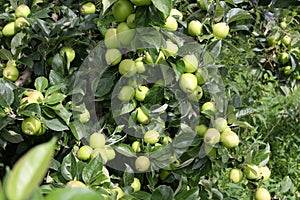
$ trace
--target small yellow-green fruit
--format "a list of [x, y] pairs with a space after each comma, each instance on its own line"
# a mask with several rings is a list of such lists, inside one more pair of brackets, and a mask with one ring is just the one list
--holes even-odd
[[203, 26], [200, 21], [196, 20], [192, 20], [194, 21], [189, 22], [188, 27], [188, 33], [192, 36], [197, 36], [201, 34], [202, 32], [202, 26]]
[[195, 75], [191, 73], [185, 73], [183, 74], [182, 74], [179, 80], [179, 85], [180, 87], [183, 91], [184, 92], [189, 94], [193, 92], [197, 87], [198, 83], [197, 85], [197, 79]]
[[241, 170], [239, 169], [234, 168], [236, 169], [231, 169], [229, 177], [231, 182], [235, 183], [239, 183], [243, 178], [243, 174]]
[[160, 137], [160, 135], [157, 131], [153, 130], [150, 130], [146, 132], [144, 136], [144, 141], [149, 144], [155, 144], [159, 141]]
[[15, 28], [18, 29], [24, 29], [22, 28], [26, 27], [30, 26], [30, 24], [24, 17], [20, 17], [16, 19], [15, 24]]
[[91, 154], [93, 150], [90, 146], [85, 145], [85, 146], [80, 147], [78, 151], [77, 150], [77, 155], [78, 159], [85, 161], [89, 159], [90, 159], [91, 155]]
[[149, 123], [150, 119], [144, 112], [140, 107], [138, 108], [137, 109], [137, 121], [142, 124], [146, 124]]
[[176, 156], [172, 156], [169, 158], [170, 166], [171, 170], [175, 170], [176, 169], [179, 167], [180, 163]]
[[123, 190], [119, 187], [114, 187], [116, 188], [111, 189], [117, 192], [117, 195], [116, 200], [117, 200], [121, 199], [124, 195], [124, 194]]
[[161, 170], [159, 175], [161, 180], [164, 180], [169, 176], [170, 172], [166, 170]]
[[163, 54], [167, 57], [171, 56], [175, 56], [177, 53], [179, 49], [177, 45], [170, 40], [167, 40], [166, 43], [166, 48], [162, 49]]
[[98, 156], [99, 155], [100, 155], [104, 164], [107, 163], [108, 159], [107, 154], [104, 148], [96, 148], [92, 150], [91, 154], [91, 158], [94, 158]]
[[120, 41], [118, 40], [117, 33], [117, 29], [115, 28], [109, 28], [106, 32], [104, 38], [104, 42], [105, 46], [109, 49], [112, 48], [116, 48], [120, 47]]
[[105, 135], [100, 133], [95, 132], [95, 133], [92, 134], [89, 139], [89, 143], [90, 147], [95, 148], [101, 148], [105, 146], [106, 138], [105, 140]]
[[134, 179], [130, 186], [134, 189], [134, 192], [136, 192], [140, 191], [141, 187], [141, 184], [139, 179], [134, 177]]
[[166, 21], [163, 27], [162, 28], [169, 31], [176, 31], [178, 27], [178, 24], [176, 20], [173, 16], [170, 16], [166, 18]]
[[208, 129], [208, 128], [205, 124], [201, 124], [197, 126], [196, 125], [196, 130], [197, 134], [203, 137], [207, 131]]
[[16, 81], [19, 77], [19, 69], [18, 71], [17, 67], [13, 66], [6, 66], [3, 70], [3, 77], [11, 81]]
[[197, 71], [198, 67], [198, 58], [193, 54], [189, 54], [191, 55], [185, 55], [182, 59], [185, 65], [185, 72], [189, 73], [193, 73], [193, 72]]
[[244, 169], [244, 173], [246, 177], [246, 178], [251, 180], [258, 179], [260, 174], [259, 169], [260, 168], [256, 165], [252, 164], [247, 164]]
[[264, 188], [260, 188], [258, 189], [257, 189], [254, 196], [255, 200], [271, 200], [271, 196], [269, 192], [269, 191]]
[[164, 136], [162, 142], [163, 145], [165, 146], [172, 142], [172, 138], [169, 136]]
[[126, 22], [129, 28], [133, 29], [136, 28], [135, 21], [135, 13], [130, 14], [127, 18], [126, 21]]
[[39, 131], [41, 127], [41, 122], [38, 120], [34, 118], [30, 117], [28, 118], [27, 118], [22, 121], [21, 128], [23, 133], [29, 135], [36, 135]]
[[96, 12], [96, 8], [95, 4], [91, 2], [86, 2], [88, 3], [83, 4], [81, 10], [83, 15], [94, 14]]
[[68, 61], [71, 62], [75, 59], [75, 52], [73, 48], [68, 46], [65, 46], [60, 49], [60, 54], [63, 55], [65, 54], [67, 58]]
[[10, 22], [4, 26], [2, 30], [3, 35], [7, 37], [14, 36], [16, 33], [15, 22]]
[[221, 117], [214, 120], [214, 127], [221, 133], [228, 127], [227, 122], [228, 121], [224, 118]]
[[30, 91], [28, 95], [28, 98], [30, 98], [34, 99], [38, 102], [42, 102], [44, 99], [44, 94], [43, 96], [42, 92], [35, 90], [34, 91]]
[[144, 101], [145, 98], [149, 89], [147, 86], [138, 86], [138, 87], [135, 91], [135, 98], [136, 100], [142, 102], [140, 101]]
[[178, 18], [178, 20], [182, 21], [183, 20], [183, 16], [182, 12], [179, 11], [179, 10], [172, 8], [170, 12], [170, 16], [173, 16], [174, 18]]
[[137, 157], [137, 158], [135, 162], [135, 166], [136, 170], [140, 172], [144, 172], [148, 170], [150, 167], [150, 161], [148, 157], [144, 156], [141, 156]]
[[134, 141], [131, 146], [132, 146], [133, 151], [137, 153], [141, 152], [141, 143], [138, 141]]
[[198, 85], [195, 90], [191, 93], [187, 95], [188, 99], [192, 101], [198, 102], [202, 97], [203, 96], [203, 92], [202, 88]]
[[237, 134], [235, 132], [231, 131], [224, 131], [221, 135], [221, 139], [222, 145], [226, 147], [227, 148], [233, 148], [237, 146], [238, 146], [239, 142], [239, 138]]
[[204, 142], [207, 144], [212, 146], [213, 145], [218, 143], [219, 141], [220, 143], [220, 137], [221, 137], [220, 133], [217, 129], [213, 128], [209, 128], [205, 134], [204, 137]]
[[127, 102], [133, 99], [135, 93], [135, 89], [133, 87], [126, 85], [122, 87], [118, 95], [118, 99], [123, 102]]
[[107, 156], [108, 161], [113, 160], [116, 156], [115, 150], [110, 146], [109, 145], [105, 145], [104, 148], [105, 151]]
[[81, 123], [87, 123], [90, 119], [90, 115], [89, 111], [85, 108], [83, 113], [79, 114], [76, 116], [79, 120]]
[[117, 27], [117, 36], [119, 40], [122, 44], [126, 45], [130, 44], [130, 42], [134, 39], [135, 35], [135, 29], [131, 29], [126, 22], [121, 22]]
[[212, 26], [213, 34], [217, 39], [221, 39], [226, 37], [228, 35], [229, 31], [229, 27], [225, 22], [221, 22], [216, 24], [215, 24]]
[[86, 187], [86, 186], [83, 182], [74, 180], [70, 181], [66, 184], [66, 186], [71, 187]]
[[202, 111], [207, 111], [216, 112], [216, 110], [215, 106], [213, 102], [207, 102], [203, 104], [201, 108]]
[[113, 48], [111, 49], [107, 49], [106, 53], [105, 54], [105, 59], [107, 64], [113, 66], [117, 65], [122, 59], [122, 55], [120, 51], [120, 50]]
[[134, 8], [132, 3], [130, 1], [126, 0], [118, 0], [112, 7], [112, 13], [115, 18], [118, 22], [122, 22], [126, 20], [129, 15], [134, 12]]
[[146, 68], [143, 62], [141, 61], [135, 61], [136, 65], [135, 63], [136, 67], [137, 74], [138, 73], [144, 73], [146, 70]]
[[119, 65], [119, 73], [124, 76], [127, 77], [132, 77], [136, 72], [136, 65], [135, 61], [134, 61], [130, 59], [125, 59], [121, 61]]
[[270, 177], [271, 173], [270, 169], [266, 166], [262, 167], [259, 167], [260, 179], [261, 177], [263, 181], [267, 181]]
[[15, 14], [16, 18], [23, 17], [28, 17], [31, 12], [30, 8], [26, 5], [24, 4], [19, 5], [16, 9], [15, 12]]

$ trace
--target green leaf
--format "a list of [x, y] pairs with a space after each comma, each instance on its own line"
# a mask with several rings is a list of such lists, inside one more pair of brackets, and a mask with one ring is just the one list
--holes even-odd
[[63, 119], [66, 124], [69, 124], [70, 119], [72, 115], [72, 113], [67, 110], [62, 104], [58, 104], [54, 106], [49, 106], [49, 108], [53, 109], [57, 115]]
[[290, 178], [288, 177], [290, 176], [286, 176], [280, 183], [280, 193], [285, 193], [290, 190], [293, 186], [293, 184]]
[[0, 97], [3, 97], [0, 100], [0, 105], [3, 106], [9, 106], [13, 103], [14, 99], [14, 94], [13, 90], [14, 90], [16, 86], [9, 82], [3, 79], [0, 79]]
[[152, 0], [152, 2], [157, 9], [162, 12], [165, 16], [169, 16], [170, 12], [172, 8], [172, 1], [170, 0]]
[[89, 161], [89, 162], [83, 169], [82, 174], [82, 178], [85, 183], [89, 185], [96, 181], [100, 176], [101, 176], [102, 172], [103, 163], [101, 155], [99, 155], [97, 156]]
[[46, 143], [41, 144], [36, 146], [27, 152], [22, 158], [17, 161], [9, 175], [5, 187], [5, 193], [9, 199], [18, 200], [24, 200], [28, 198], [34, 191], [38, 186], [42, 180], [45, 175], [51, 160], [54, 153], [54, 148], [56, 143], [56, 139], [54, 138]]
[[10, 131], [6, 130], [2, 130], [4, 131], [1, 131], [1, 137], [2, 137], [7, 141], [11, 143], [19, 143], [23, 141], [24, 141], [23, 137], [21, 137], [23, 136], [13, 131], [9, 130]]
[[224, 4], [226, 3], [218, 1], [216, 3], [216, 7], [214, 20], [217, 22], [218, 22], [223, 18], [224, 14]]
[[47, 120], [45, 121], [45, 125], [50, 129], [56, 131], [61, 131], [68, 130], [68, 127], [62, 123], [62, 122], [57, 119], [53, 119], [51, 120]]
[[75, 177], [76, 179], [77, 171], [77, 164], [76, 159], [72, 152], [71, 152], [66, 156], [65, 156], [62, 162], [61, 169], [61, 173], [65, 180], [66, 179], [68, 181], [74, 180]]
[[156, 188], [153, 192], [151, 196], [151, 200], [173, 200], [174, 198], [174, 194], [172, 189], [171, 188], [171, 187], [164, 185], [160, 185], [160, 186]]
[[123, 175], [123, 181], [125, 186], [130, 186], [134, 179], [134, 172], [130, 166], [126, 164], [125, 163], [126, 167], [126, 168]]
[[49, 193], [45, 198], [45, 200], [83, 200], [81, 199], [90, 200], [100, 200], [101, 198], [100, 194], [91, 189], [87, 188], [79, 187], [65, 187], [67, 188], [62, 188], [56, 189]]
[[54, 93], [48, 96], [46, 96], [45, 100], [44, 98], [44, 103], [46, 104], [50, 104], [50, 105], [52, 104], [61, 103], [66, 97], [67, 96], [61, 93]]
[[238, 8], [234, 8], [230, 10], [229, 10], [227, 14], [226, 15], [226, 21], [228, 24], [235, 21], [247, 19], [252, 19], [252, 16], [246, 11], [242, 9]]
[[26, 35], [25, 33], [21, 32], [18, 33], [12, 38], [11, 43], [11, 51], [14, 55], [16, 52], [18, 47], [22, 45], [24, 45], [24, 38]]
[[122, 144], [118, 144], [115, 146], [115, 150], [121, 154], [126, 156], [129, 157], [134, 157], [135, 155], [135, 153], [131, 147], [132, 146], [130, 146], [126, 144], [120, 143]]
[[184, 191], [180, 193], [175, 196], [175, 200], [192, 200], [197, 199], [199, 193], [199, 189], [198, 188], [194, 188], [187, 191]]
[[105, 12], [109, 9], [109, 7], [113, 5], [117, 0], [102, 0], [103, 9], [102, 13], [104, 16]]
[[71, 130], [71, 131], [76, 139], [76, 140], [80, 140], [82, 138], [86, 135], [86, 130], [85, 126], [79, 121], [77, 120], [73, 122], [71, 122], [69, 123], [69, 127]]
[[0, 49], [0, 58], [4, 60], [12, 60], [13, 58], [13, 57], [10, 51], [9, 51], [5, 49]]
[[37, 90], [42, 92], [43, 91], [48, 87], [48, 80], [44, 77], [39, 77], [35, 79], [35, 81], [34, 85], [36, 89]]
[[32, 103], [27, 106], [26, 107], [24, 111], [20, 112], [20, 114], [30, 117], [34, 117], [36, 115], [40, 116], [41, 114], [41, 109], [39, 105], [40, 104], [34, 103]]

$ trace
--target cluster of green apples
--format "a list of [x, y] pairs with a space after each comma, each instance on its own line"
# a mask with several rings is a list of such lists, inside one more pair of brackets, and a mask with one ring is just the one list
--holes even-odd
[[15, 60], [10, 60], [8, 61], [7, 61], [6, 65], [2, 72], [3, 77], [8, 80], [12, 81], [16, 81], [19, 77], [20, 73]]
[[288, 77], [290, 76], [297, 80], [300, 80], [300, 69], [298, 68], [293, 68], [292, 65], [292, 57], [291, 59], [292, 54], [298, 58], [298, 57], [300, 53], [299, 47], [295, 47], [293, 43], [292, 44], [293, 38], [292, 33], [291, 35], [287, 29], [288, 29], [288, 25], [285, 19], [279, 23], [279, 25], [280, 29], [274, 34], [268, 36], [267, 39], [267, 44], [269, 48], [272, 48], [276, 54], [276, 60], [278, 64], [278, 67], [275, 62], [272, 64], [276, 65], [274, 66], [280, 68], [278, 69], [280, 73]]
[[86, 161], [99, 155], [101, 156], [103, 163], [107, 163], [106, 162], [114, 159], [116, 155], [115, 151], [110, 145], [106, 145], [106, 139], [105, 135], [101, 133], [96, 132], [92, 134], [91, 133], [89, 140], [89, 145], [87, 145], [81, 146], [77, 152], [77, 158], [83, 161]]
[[[258, 182], [259, 181], [263, 182], [269, 180], [271, 173], [270, 169], [266, 166], [259, 167], [259, 166], [252, 164], [245, 164], [242, 169], [236, 168], [231, 169], [229, 174], [229, 178], [231, 182], [236, 183], [236, 184], [241, 182], [242, 181], [244, 177], [248, 179], [249, 180]], [[255, 199], [256, 200], [271, 200], [271, 196], [268, 190], [262, 187], [258, 187], [260, 188], [257, 188], [254, 195]]]

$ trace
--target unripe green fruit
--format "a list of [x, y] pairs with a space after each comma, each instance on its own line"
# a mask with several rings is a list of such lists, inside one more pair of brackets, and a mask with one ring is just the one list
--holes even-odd
[[231, 169], [229, 177], [231, 182], [235, 183], [239, 183], [243, 178], [243, 174], [241, 170], [239, 169]]
[[201, 87], [199, 86], [197, 86], [195, 90], [190, 94], [187, 95], [188, 99], [192, 101], [198, 102], [202, 97], [203, 95], [203, 91]]
[[134, 152], [138, 153], [141, 152], [141, 143], [138, 141], [134, 141], [131, 146]]
[[217, 39], [221, 39], [226, 37], [228, 35], [229, 31], [229, 27], [225, 22], [221, 22], [216, 24], [215, 24], [212, 26], [213, 34]]
[[118, 40], [117, 33], [117, 29], [115, 28], [109, 28], [105, 34], [104, 41], [105, 46], [109, 49], [112, 48], [116, 48], [120, 47], [120, 41]]
[[16, 81], [19, 77], [19, 70], [14, 66], [6, 66], [3, 70], [3, 77], [11, 81]]
[[120, 22], [121, 22], [125, 21], [128, 16], [132, 13], [134, 12], [134, 8], [131, 2], [127, 0], [118, 0], [112, 7], [112, 13], [116, 20]]
[[78, 159], [85, 161], [89, 159], [90, 159], [91, 155], [91, 154], [93, 150], [90, 146], [85, 145], [85, 146], [80, 147], [78, 151], [77, 150], [77, 155]]
[[41, 135], [45, 134], [47, 129], [46, 129], [45, 125], [42, 124], [41, 127], [36, 135]]
[[151, 0], [130, 0], [131, 2], [137, 6], [146, 6], [151, 4]]
[[100, 133], [99, 133], [96, 132], [92, 134], [89, 139], [89, 146], [93, 148], [101, 148], [105, 146], [106, 138], [105, 140], [105, 135]]
[[289, 75], [292, 73], [292, 67], [290, 66], [285, 66], [284, 69], [284, 75], [288, 76]]
[[278, 37], [275, 35], [273, 35], [267, 38], [267, 42], [268, 46], [271, 46], [269, 47], [276, 45], [278, 42]]
[[149, 89], [148, 87], [144, 86], [138, 86], [138, 87], [135, 91], [135, 98], [136, 100], [141, 102], [142, 100], [143, 102]]
[[81, 10], [83, 15], [94, 14], [96, 12], [96, 8], [95, 4], [91, 2], [86, 2], [88, 3], [83, 4]]
[[179, 11], [179, 10], [172, 8], [170, 12], [170, 16], [174, 16], [172, 17], [179, 19], [181, 22], [183, 20], [183, 16], [182, 12]]
[[113, 49], [107, 49], [105, 56], [106, 62], [109, 65], [114, 66], [118, 64], [122, 59], [122, 55], [120, 51], [117, 49], [111, 48]]
[[283, 30], [284, 29], [287, 27], [287, 23], [284, 21], [282, 22], [280, 22], [280, 26]]
[[79, 113], [76, 117], [78, 118], [81, 123], [87, 123], [90, 119], [90, 115], [89, 111], [85, 108], [84, 112], [80, 114]]
[[160, 137], [160, 135], [157, 131], [153, 130], [150, 130], [146, 132], [144, 136], [144, 141], [149, 144], [155, 144], [159, 141]]
[[150, 53], [146, 51], [145, 54], [145, 62], [149, 64], [153, 64], [153, 60], [150, 54], [148, 54]]
[[182, 74], [179, 80], [179, 85], [180, 87], [183, 91], [184, 92], [189, 94], [193, 92], [197, 87], [197, 79], [195, 75], [190, 73], [185, 73], [183, 74]]
[[207, 131], [208, 129], [208, 128], [205, 124], [201, 124], [197, 126], [196, 125], [196, 130], [197, 134], [203, 137]]
[[246, 165], [244, 169], [244, 173], [247, 179], [253, 180], [254, 179], [258, 179], [260, 174], [259, 171], [259, 167], [257, 165], [249, 164], [247, 165]]
[[166, 21], [163, 27], [162, 28], [169, 31], [176, 31], [178, 27], [178, 24], [176, 20], [173, 16], [170, 16], [166, 18]]
[[227, 120], [223, 118], [219, 117], [221, 118], [217, 118], [214, 122], [214, 127], [221, 133], [228, 127], [227, 122]]
[[188, 27], [188, 33], [192, 36], [197, 36], [201, 34], [202, 32], [202, 26], [203, 26], [200, 21], [196, 20], [192, 20], [194, 21], [189, 22]]
[[136, 192], [140, 191], [141, 187], [141, 184], [139, 179], [134, 177], [134, 179], [130, 186], [133, 188], [134, 192]]
[[197, 71], [198, 67], [198, 58], [193, 54], [189, 55], [185, 55], [183, 58], [183, 61], [185, 65], [185, 72], [192, 73], [196, 71]]
[[119, 187], [114, 187], [116, 188], [111, 189], [117, 192], [117, 195], [116, 200], [117, 200], [121, 199], [124, 195], [124, 194], [123, 190]]
[[133, 39], [135, 36], [135, 29], [131, 29], [127, 24], [126, 22], [121, 22], [117, 27], [117, 36], [119, 40], [122, 44], [126, 45], [130, 44], [130, 43]]
[[177, 53], [179, 49], [177, 45], [170, 40], [167, 40], [166, 43], [166, 48], [162, 49], [163, 54], [167, 57], [171, 56], [175, 56]]
[[204, 137], [204, 142], [209, 145], [213, 145], [218, 143], [220, 141], [220, 137], [221, 137], [220, 133], [217, 129], [213, 128], [209, 128], [205, 134]]
[[136, 69], [137, 73], [144, 73], [146, 70], [144, 63], [141, 61], [135, 61], [136, 63]]
[[263, 188], [258, 188], [260, 189], [257, 189], [254, 196], [255, 200], [271, 200], [271, 196], [268, 190], [267, 190]]
[[270, 178], [271, 172], [269, 168], [265, 166], [266, 167], [259, 167], [259, 169], [260, 179], [261, 177], [263, 181], [266, 181]]
[[66, 185], [66, 186], [71, 187], [86, 187], [86, 185], [80, 181], [78, 181], [72, 180], [74, 181], [69, 181]]
[[135, 168], [138, 170], [136, 171], [143, 172], [147, 171], [150, 167], [150, 161], [148, 157], [144, 156], [141, 156], [137, 157], [137, 158], [135, 162]]
[[41, 122], [38, 120], [34, 118], [30, 117], [31, 118], [27, 118], [22, 121], [21, 128], [23, 133], [29, 135], [36, 135], [39, 131], [41, 127]]
[[133, 99], [135, 91], [133, 87], [129, 86], [125, 85], [127, 86], [123, 86], [120, 91], [118, 95], [118, 99], [123, 102], [127, 102]]
[[107, 153], [106, 152], [104, 148], [94, 148], [96, 149], [92, 150], [91, 154], [91, 158], [94, 158], [98, 156], [99, 155], [100, 155], [104, 164], [107, 163], [108, 159]]
[[140, 107], [138, 108], [137, 109], [137, 121], [142, 124], [146, 124], [149, 123], [150, 119], [144, 112]]
[[286, 35], [281, 39], [283, 40], [281, 40], [284, 45], [289, 46], [291, 44], [292, 38], [290, 36]]
[[171, 170], [175, 170], [176, 169], [180, 166], [180, 162], [179, 161], [176, 157], [177, 156], [171, 156], [169, 160], [170, 164], [170, 166]]
[[67, 58], [68, 62], [72, 62], [75, 58], [75, 52], [73, 48], [66, 46], [64, 48], [63, 46], [60, 50], [60, 54], [63, 56], [65, 54]]
[[121, 61], [119, 65], [119, 72], [120, 74], [125, 76], [126, 77], [130, 77], [134, 75], [135, 75], [136, 71], [136, 65], [134, 61], [130, 59], [125, 59]]
[[16, 34], [15, 23], [16, 22], [10, 22], [4, 26], [2, 30], [3, 35], [7, 37], [14, 36]]
[[161, 61], [164, 61], [165, 59], [165, 57], [162, 51], [159, 51], [159, 54], [156, 61], [155, 60], [155, 64], [157, 64]]
[[216, 112], [216, 110], [215, 106], [213, 102], [207, 102], [203, 104], [201, 108], [202, 111], [207, 111]]
[[239, 138], [237, 134], [232, 131], [224, 131], [221, 135], [221, 139], [222, 145], [226, 147], [227, 148], [233, 148], [237, 146], [238, 146], [239, 142]]
[[290, 55], [286, 52], [282, 52], [284, 53], [280, 53], [279, 56], [279, 62], [283, 64], [287, 64], [285, 63], [289, 62], [290, 58]]
[[36, 99], [28, 97], [25, 97], [21, 99], [20, 102], [22, 104], [27, 103], [25, 104], [37, 103], [38, 105], [38, 101]]
[[135, 21], [135, 13], [130, 14], [127, 18], [126, 21], [126, 22], [129, 28], [133, 29], [136, 28]]
[[26, 5], [24, 4], [19, 5], [16, 9], [15, 12], [15, 14], [16, 18], [23, 17], [28, 17], [31, 12], [30, 8]]
[[164, 180], [169, 176], [170, 172], [166, 170], [161, 170], [159, 175], [161, 180], [163, 181]]
[[163, 145], [165, 146], [169, 144], [170, 143], [172, 143], [172, 138], [168, 136], [164, 136], [162, 142]]
[[108, 161], [113, 160], [116, 156], [115, 150], [110, 146], [109, 145], [105, 145], [104, 148], [105, 151], [107, 156]]
[[42, 102], [44, 100], [44, 96], [43, 95], [40, 91], [35, 90], [30, 92], [29, 91], [28, 97], [33, 99], [37, 101], [38, 102]]
[[24, 17], [20, 17], [16, 19], [15, 24], [15, 28], [18, 29], [24, 29], [22, 28], [26, 27], [30, 26], [30, 24]]

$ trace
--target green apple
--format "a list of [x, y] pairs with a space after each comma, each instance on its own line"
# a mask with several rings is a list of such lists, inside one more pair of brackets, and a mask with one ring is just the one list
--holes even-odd
[[198, 58], [193, 54], [189, 54], [191, 55], [185, 55], [182, 59], [185, 65], [185, 72], [189, 73], [193, 73], [193, 72], [197, 71], [199, 62], [198, 63]]
[[106, 152], [104, 148], [97, 148], [93, 149], [90, 155], [90, 158], [94, 158], [98, 156], [99, 155], [100, 155], [104, 164], [107, 163], [108, 159], [107, 153]]
[[195, 75], [191, 73], [185, 73], [183, 74], [182, 74], [179, 80], [179, 85], [180, 87], [183, 91], [184, 92], [189, 94], [193, 92], [197, 87], [198, 86], [197, 81], [197, 79]]
[[127, 77], [131, 77], [136, 74], [137, 70], [136, 68], [136, 64], [135, 61], [134, 61], [130, 59], [125, 59], [121, 61], [119, 65], [119, 73], [124, 76]]
[[221, 117], [220, 117], [214, 120], [214, 127], [221, 133], [228, 127], [227, 122], [227, 120]]
[[62, 55], [66, 55], [68, 62], [72, 62], [75, 58], [75, 52], [73, 48], [68, 46], [65, 46], [60, 49], [60, 54]]
[[30, 26], [30, 24], [24, 17], [20, 17], [16, 19], [15, 22], [15, 29], [19, 30], [17, 29], [24, 29], [22, 28]]
[[173, 56], [177, 56], [176, 55], [179, 49], [177, 45], [170, 40], [167, 40], [166, 43], [165, 48], [162, 49], [163, 54], [167, 57]]
[[271, 173], [270, 169], [266, 166], [262, 167], [259, 167], [259, 173], [260, 179], [261, 177], [263, 181], [267, 181], [270, 177]]
[[230, 172], [230, 176], [229, 174], [230, 181], [234, 183], [238, 183], [242, 181], [243, 177], [243, 174], [241, 170], [239, 169], [233, 168], [235, 169], [231, 169]]
[[140, 191], [141, 187], [141, 184], [139, 179], [135, 177], [134, 178], [134, 179], [130, 186], [133, 188], [134, 192], [136, 192]]
[[276, 35], [271, 35], [271, 36], [267, 38], [267, 42], [268, 46], [272, 47], [273, 46], [277, 44], [278, 42], [278, 36]]
[[138, 141], [134, 141], [131, 146], [134, 152], [138, 153], [141, 152], [141, 143]]
[[135, 15], [137, 14], [133, 13], [131, 14], [127, 17], [126, 22], [129, 28], [133, 29], [136, 28], [135, 19]]
[[147, 86], [138, 86], [136, 90], [135, 91], [135, 98], [136, 100], [142, 102], [140, 101], [144, 101], [145, 98], [149, 89]]
[[165, 23], [162, 28], [169, 31], [176, 31], [178, 27], [178, 24], [176, 20], [173, 16], [169, 16], [168, 18], [167, 16]]
[[115, 28], [109, 28], [106, 32], [104, 38], [104, 42], [105, 46], [109, 49], [112, 48], [114, 49], [120, 47], [120, 41], [118, 40], [117, 33], [117, 29]]
[[259, 169], [260, 168], [256, 165], [252, 164], [247, 164], [244, 168], [244, 174], [246, 177], [246, 178], [251, 180], [258, 179], [260, 174]]
[[47, 129], [46, 130], [46, 126], [42, 124], [40, 129], [39, 130], [36, 135], [41, 135], [45, 134]]
[[169, 136], [164, 136], [162, 142], [163, 145], [165, 146], [169, 144], [170, 143], [172, 143], [172, 138]]
[[167, 170], [161, 170], [159, 176], [162, 181], [164, 181], [170, 174], [171, 173]]
[[77, 155], [78, 159], [85, 161], [89, 159], [90, 159], [91, 155], [91, 154], [93, 150], [90, 146], [85, 145], [81, 147], [80, 147], [78, 151], [77, 150]]
[[116, 200], [117, 200], [121, 199], [124, 195], [124, 194], [123, 190], [119, 187], [116, 187], [111, 190], [118, 192], [117, 193], [117, 195]]
[[25, 104], [25, 103], [27, 104], [25, 105], [34, 103], [38, 104], [39, 103], [36, 99], [28, 97], [25, 97], [21, 99], [20, 102], [21, 104]]
[[207, 111], [216, 112], [216, 108], [214, 103], [212, 102], [206, 102], [202, 105], [201, 110], [203, 111]]
[[201, 34], [202, 32], [202, 28], [203, 26], [199, 20], [191, 20], [193, 21], [189, 22], [188, 27], [188, 31], [189, 35], [193, 36], [197, 36]]
[[290, 66], [285, 66], [284, 69], [284, 74], [288, 76], [289, 75], [292, 73], [292, 67]]
[[289, 35], [285, 35], [282, 39], [283, 40], [281, 40], [284, 45], [289, 46], [291, 43], [292, 39]]
[[135, 93], [135, 89], [133, 87], [126, 85], [122, 87], [118, 95], [118, 99], [123, 102], [127, 102], [133, 99]]
[[90, 119], [90, 115], [89, 111], [85, 108], [83, 113], [76, 115], [76, 119], [77, 117], [81, 123], [87, 123]]
[[137, 109], [137, 121], [142, 124], [146, 124], [149, 123], [150, 119], [144, 112], [140, 107], [138, 108]]
[[66, 186], [71, 187], [86, 187], [86, 186], [83, 182], [75, 180], [74, 180], [67, 182]]
[[33, 1], [32, 5], [35, 6], [40, 3], [43, 3], [45, 1], [41, 0], [33, 0]]
[[152, 144], [152, 145], [157, 143], [158, 142], [160, 138], [160, 134], [156, 131], [154, 130], [151, 130], [147, 131], [144, 135], [144, 142], [149, 143], [147, 144]]
[[203, 137], [207, 131], [208, 129], [208, 128], [205, 124], [201, 124], [197, 126], [196, 125], [196, 130], [197, 134]]
[[19, 71], [17, 67], [13, 66], [6, 66], [3, 70], [3, 77], [11, 81], [16, 81], [19, 77]]
[[126, 45], [130, 44], [130, 42], [134, 39], [135, 35], [135, 29], [131, 29], [126, 22], [121, 22], [117, 27], [117, 36], [119, 40], [122, 44]]
[[208, 128], [208, 129], [204, 136], [204, 142], [209, 145], [211, 145], [211, 146], [216, 144], [220, 142], [220, 137], [221, 137], [220, 133], [217, 129], [213, 128]]
[[283, 64], [287, 64], [285, 63], [289, 62], [290, 58], [290, 55], [286, 52], [281, 52], [283, 53], [279, 53], [279, 62]]
[[198, 85], [195, 90], [191, 93], [187, 95], [188, 99], [192, 101], [198, 102], [202, 97], [203, 96], [203, 92], [202, 88]]
[[118, 22], [124, 22], [130, 14], [134, 12], [134, 8], [131, 2], [127, 0], [118, 0], [112, 7], [112, 13], [115, 18]]
[[15, 14], [16, 18], [23, 17], [28, 17], [31, 12], [30, 8], [26, 5], [24, 4], [19, 5], [16, 9], [15, 12]]
[[96, 8], [95, 4], [91, 2], [86, 2], [88, 3], [83, 4], [81, 8], [81, 11], [83, 15], [94, 14], [95, 14], [96, 10]]
[[145, 62], [149, 64], [153, 64], [153, 60], [150, 54], [148, 54], [150, 53], [146, 51], [145, 54]]
[[226, 147], [227, 148], [233, 148], [237, 146], [238, 146], [239, 142], [239, 138], [237, 134], [235, 132], [231, 131], [224, 131], [221, 135], [221, 139], [222, 145]]
[[10, 22], [4, 26], [2, 30], [3, 35], [6, 37], [14, 36], [16, 33], [15, 22]]
[[105, 140], [105, 135], [100, 133], [95, 132], [95, 133], [92, 134], [89, 139], [89, 143], [90, 147], [95, 148], [101, 148], [105, 146], [106, 138]]
[[285, 21], [281, 21], [283, 22], [280, 22], [280, 26], [283, 30], [284, 29], [287, 27], [287, 23]]
[[181, 12], [178, 10], [174, 8], [172, 8], [170, 12], [170, 16], [172, 16], [177, 19], [181, 21], [183, 20], [183, 16], [182, 12]]
[[40, 91], [34, 90], [32, 92], [31, 90], [28, 94], [28, 98], [30, 98], [36, 100], [38, 102], [43, 102], [44, 98], [44, 96]]
[[21, 128], [23, 133], [29, 135], [36, 135], [39, 131], [41, 127], [41, 122], [37, 119], [30, 117], [28, 118], [27, 118], [22, 121]]
[[116, 153], [114, 149], [110, 146], [109, 145], [105, 145], [104, 147], [105, 153], [106, 151], [107, 159], [108, 161], [112, 160], [116, 157]]
[[136, 170], [140, 172], [144, 172], [148, 170], [150, 167], [150, 161], [148, 157], [144, 156], [139, 156], [135, 161], [135, 166]]
[[271, 196], [269, 192], [269, 191], [264, 188], [260, 188], [258, 189], [257, 189], [254, 195], [255, 200], [271, 200]]
[[135, 61], [136, 69], [137, 73], [144, 73], [146, 70], [146, 68], [143, 62], [141, 61]]
[[225, 22], [221, 22], [216, 24], [215, 24], [212, 26], [213, 34], [217, 39], [221, 39], [226, 37], [228, 35], [229, 31], [229, 27]]
[[151, 4], [151, 0], [130, 0], [134, 5], [139, 6], [147, 6]]
[[106, 63], [109, 65], [114, 66], [118, 64], [122, 59], [122, 55], [120, 51], [120, 50], [113, 48], [111, 49], [107, 49], [106, 53], [105, 54]]
[[175, 170], [176, 169], [180, 166], [180, 162], [179, 161], [175, 155], [174, 155], [169, 158], [170, 166], [171, 170]]

